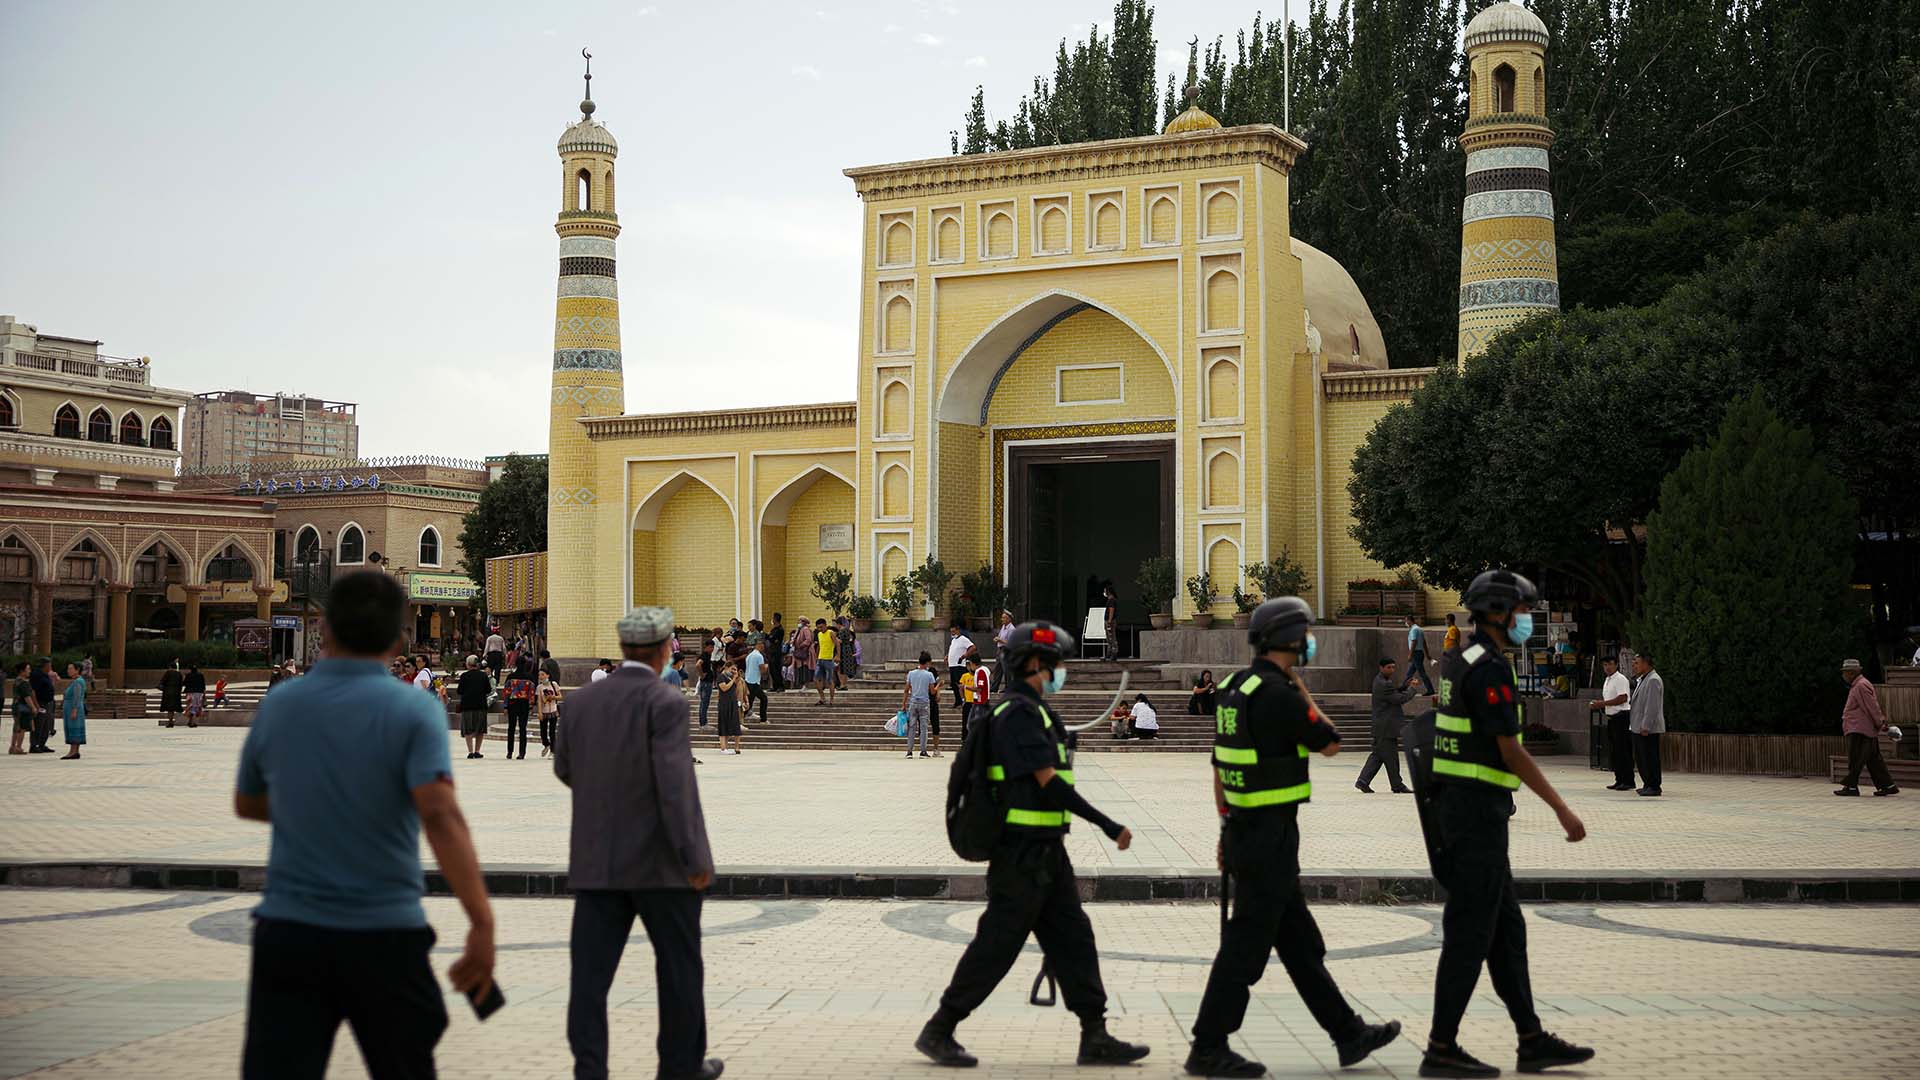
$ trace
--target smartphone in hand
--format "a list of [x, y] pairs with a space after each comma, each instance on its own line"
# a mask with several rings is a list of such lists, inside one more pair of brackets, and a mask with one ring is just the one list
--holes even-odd
[[485, 995], [480, 995], [470, 989], [466, 994], [478, 1020], [484, 1021], [505, 1005], [505, 999], [497, 980], [490, 980]]

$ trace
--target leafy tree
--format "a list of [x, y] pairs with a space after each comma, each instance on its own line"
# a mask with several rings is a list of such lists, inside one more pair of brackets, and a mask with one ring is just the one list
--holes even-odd
[[499, 478], [483, 489], [476, 507], [465, 515], [459, 540], [463, 553], [461, 567], [473, 581], [484, 586], [485, 562], [488, 558], [547, 550], [548, 461], [545, 456], [510, 455]]
[[[1537, 315], [1499, 337], [1463, 371], [1443, 366], [1408, 403], [1390, 410], [1355, 454], [1349, 488], [1356, 520], [1353, 532], [1370, 558], [1388, 566], [1415, 565], [1426, 582], [1458, 589], [1490, 565], [1524, 566], [1566, 576], [1622, 613], [1636, 609], [1641, 584], [1639, 527], [1654, 504], [1660, 479], [1717, 423], [1733, 388], [1723, 322], [1696, 315], [1656, 321], [1637, 309]], [[1553, 467], [1564, 462], [1589, 464], [1577, 478], [1560, 476]]]
[[851, 573], [836, 562], [812, 574], [811, 595], [825, 603], [837, 619], [850, 601]]
[[[1658, 507], [1647, 520], [1646, 591], [1631, 633], [1636, 644], [1652, 653], [1668, 687], [1670, 722], [1681, 729], [1706, 731], [1793, 732], [1830, 729], [1839, 686], [1836, 671], [1860, 621], [1848, 598], [1856, 509], [1843, 483], [1821, 464], [1810, 431], [1785, 423], [1756, 392], [1732, 404], [1713, 442], [1691, 451], [1661, 485]], [[1728, 696], [1726, 673], [1751, 668], [1757, 658], [1766, 658], [1766, 692]]]

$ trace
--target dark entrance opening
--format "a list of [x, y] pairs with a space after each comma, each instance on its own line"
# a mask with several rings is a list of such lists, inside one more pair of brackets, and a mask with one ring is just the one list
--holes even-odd
[[1121, 629], [1145, 625], [1148, 614], [1133, 585], [1142, 561], [1173, 549], [1173, 449], [1171, 442], [1113, 444], [1110, 450], [1098, 444], [1009, 448], [1010, 576], [1022, 618], [1048, 619], [1082, 635], [1089, 603], [1089, 578], [1113, 582], [1119, 598], [1117, 620]]

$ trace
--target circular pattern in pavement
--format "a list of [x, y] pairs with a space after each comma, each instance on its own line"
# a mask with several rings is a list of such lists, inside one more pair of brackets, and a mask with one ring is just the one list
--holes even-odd
[[1907, 959], [1920, 958], [1920, 950], [1910, 950], [1784, 941], [1698, 932], [1648, 926], [1620, 921], [1601, 914], [1593, 907], [1562, 907], [1541, 904], [1531, 909], [1545, 919], [1579, 928], [1678, 940], [1746, 947], [1833, 954]]
[[[819, 913], [819, 904], [805, 901], [781, 901], [764, 903], [744, 902], [758, 912], [750, 918], [702, 928], [702, 938], [721, 937], [774, 929], [807, 921]], [[207, 914], [193, 921], [188, 927], [195, 935], [214, 941], [245, 946], [250, 944], [252, 913], [251, 908], [233, 908]], [[496, 944], [496, 952], [567, 950], [570, 942], [554, 941]], [[645, 940], [645, 933], [636, 917], [630, 940]], [[454, 954], [461, 952], [460, 946], [443, 944], [436, 947], [435, 952]]]
[[[950, 902], [928, 902], [895, 909], [882, 915], [882, 924], [901, 932], [940, 942], [965, 946], [971, 942], [973, 934], [951, 925], [950, 920], [960, 915], [976, 913], [985, 907], [981, 904], [957, 904]], [[1436, 909], [1392, 909], [1392, 913], [1424, 921], [1428, 925], [1424, 931], [1398, 940], [1329, 950], [1325, 956], [1328, 961], [1367, 958], [1421, 952], [1439, 948], [1441, 941], [1441, 912]], [[1151, 963], [1211, 965], [1213, 956], [1185, 956], [1101, 950], [1102, 959]], [[1023, 951], [1033, 953], [1042, 952], [1037, 944], [1028, 941]]]

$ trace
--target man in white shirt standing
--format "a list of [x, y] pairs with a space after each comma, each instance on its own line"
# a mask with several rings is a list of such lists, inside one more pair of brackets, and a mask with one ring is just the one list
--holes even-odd
[[611, 659], [601, 659], [595, 669], [590, 676], [590, 683], [596, 683], [608, 678], [614, 668]]
[[973, 642], [963, 633], [958, 625], [949, 625], [949, 641], [946, 655], [947, 669], [951, 689], [953, 693], [956, 710], [963, 710], [966, 704], [962, 693], [960, 680], [965, 671], [964, 664], [965, 657], [974, 647]]
[[1614, 782], [1607, 790], [1620, 791], [1634, 790], [1634, 755], [1630, 732], [1630, 684], [1626, 674], [1620, 671], [1617, 656], [1602, 657], [1604, 677], [1600, 698], [1590, 703], [1590, 711], [1604, 711], [1607, 727], [1611, 766], [1614, 773]]

